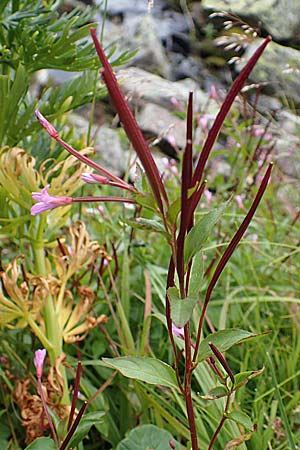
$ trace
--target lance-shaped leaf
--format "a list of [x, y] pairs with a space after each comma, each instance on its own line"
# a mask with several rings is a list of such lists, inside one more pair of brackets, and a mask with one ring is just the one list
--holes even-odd
[[146, 382], [146, 383], [174, 388], [178, 388], [174, 370], [167, 364], [158, 359], [145, 357], [120, 357], [116, 358], [103, 358], [102, 360], [105, 365], [119, 371], [126, 377]]
[[101, 424], [104, 420], [105, 416], [105, 412], [103, 411], [95, 411], [97, 412], [92, 412], [87, 414], [83, 416], [78, 426], [78, 427], [74, 433], [68, 444], [68, 448], [73, 448], [77, 447], [80, 442], [86, 437], [90, 429], [93, 425], [97, 425]]
[[248, 381], [258, 376], [263, 373], [265, 369], [264, 368], [254, 371], [247, 371], [239, 373], [235, 375], [234, 376], [235, 381], [234, 384], [234, 389], [232, 390], [236, 390], [247, 384]]
[[171, 314], [172, 322], [178, 327], [183, 327], [190, 319], [192, 315], [195, 306], [197, 302], [197, 297], [192, 297], [192, 296], [184, 298], [185, 299], [180, 298], [179, 292], [176, 287], [171, 287], [167, 290], [167, 294], [170, 300], [171, 308]]
[[166, 235], [168, 238], [168, 235], [165, 230], [165, 228], [161, 221], [153, 219], [148, 219], [140, 217], [133, 219], [122, 218], [122, 221], [127, 224], [133, 228], [139, 229], [146, 230], [158, 233], [162, 233]]
[[224, 211], [228, 204], [228, 201], [219, 207], [211, 211], [204, 216], [200, 221], [195, 224], [186, 237], [185, 242], [184, 260], [186, 265], [190, 261], [193, 256], [202, 248], [204, 243], [212, 232], [214, 231], [214, 227], [215, 225], [221, 217]]
[[253, 431], [254, 429], [254, 425], [250, 417], [245, 413], [241, 411], [233, 411], [227, 414], [226, 413], [226, 418], [232, 420], [238, 424], [243, 426], [244, 429], [248, 431]]
[[201, 343], [199, 347], [199, 351], [197, 361], [200, 362], [209, 358], [213, 353], [208, 343], [213, 343], [218, 349], [222, 353], [229, 349], [233, 346], [245, 341], [251, 339], [264, 336], [266, 333], [257, 334], [250, 332], [246, 330], [238, 329], [224, 329], [208, 335]]
[[203, 283], [204, 265], [203, 254], [200, 250], [195, 256], [193, 260], [191, 269], [190, 280], [188, 290], [188, 295], [191, 296], [196, 296], [199, 292], [202, 287], [204, 287], [203, 285], [206, 281], [206, 279]]
[[184, 256], [185, 236], [193, 217], [188, 215], [188, 191], [191, 184], [192, 176], [192, 149], [193, 127], [193, 93], [190, 91], [189, 97], [187, 115], [187, 124], [186, 145], [183, 157], [181, 183], [181, 205], [180, 226], [177, 241], [177, 253], [176, 257], [177, 263], [177, 267], [176, 267], [180, 285], [183, 285], [184, 275]]
[[206, 400], [213, 400], [224, 397], [228, 397], [230, 394], [229, 390], [225, 387], [227, 386], [220, 385], [218, 386], [216, 386], [209, 390], [206, 395], [200, 397], [203, 399]]

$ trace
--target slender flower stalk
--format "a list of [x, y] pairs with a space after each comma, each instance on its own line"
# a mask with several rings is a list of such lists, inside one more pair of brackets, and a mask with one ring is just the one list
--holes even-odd
[[58, 441], [54, 426], [50, 415], [48, 410], [41, 380], [42, 378], [44, 360], [46, 355], [46, 350], [44, 349], [40, 349], [35, 352], [34, 363], [34, 364], [36, 368], [36, 373], [38, 381], [38, 391], [40, 395], [43, 407], [43, 409], [47, 418], [49, 424], [51, 435], [57, 447], [58, 445]]
[[83, 155], [59, 137], [58, 133], [54, 126], [41, 114], [39, 110], [35, 110], [35, 114], [40, 123], [45, 129], [50, 136], [54, 139], [64, 148], [71, 154], [79, 160], [90, 167], [94, 169], [109, 179], [121, 184], [125, 184], [125, 182], [120, 178], [116, 176], [89, 158]]
[[57, 207], [67, 205], [72, 203], [81, 202], [107, 202], [130, 203], [136, 203], [135, 199], [119, 197], [109, 196], [97, 197], [99, 196], [90, 196], [74, 198], [73, 197], [57, 196], [53, 196], [48, 193], [48, 189], [51, 185], [47, 185], [41, 192], [33, 192], [32, 197], [37, 203], [31, 207], [31, 215], [37, 215], [49, 210], [51, 210]]

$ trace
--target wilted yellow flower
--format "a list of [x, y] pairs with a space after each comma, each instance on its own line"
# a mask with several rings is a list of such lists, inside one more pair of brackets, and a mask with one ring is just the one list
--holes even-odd
[[10, 328], [24, 328], [28, 323], [28, 317], [30, 316], [31, 320], [35, 320], [39, 314], [44, 305], [49, 292], [49, 286], [47, 280], [40, 276], [36, 276], [26, 273], [22, 273], [20, 262], [21, 257], [17, 257], [13, 262], [8, 265], [6, 270], [0, 274], [2, 282], [0, 285], [0, 323]]

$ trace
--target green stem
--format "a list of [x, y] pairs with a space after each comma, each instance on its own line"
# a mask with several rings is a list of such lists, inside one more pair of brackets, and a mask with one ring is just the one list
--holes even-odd
[[[35, 326], [35, 323], [30, 322], [30, 325], [34, 332], [39, 338], [49, 353], [50, 361], [51, 365], [54, 366], [57, 358], [62, 354], [62, 334], [59, 326], [59, 322], [52, 296], [49, 294], [47, 298], [42, 312], [45, 325], [45, 336], [41, 334], [39, 327]], [[48, 274], [47, 271], [45, 254], [44, 249], [44, 239], [43, 239], [46, 222], [46, 216], [41, 214], [36, 239], [32, 244], [35, 262], [35, 269], [36, 273], [46, 278]], [[69, 404], [70, 402], [68, 391], [68, 382], [65, 367], [60, 364], [60, 369], [61, 375], [64, 381], [63, 395], [61, 400], [62, 404]]]
[[51, 342], [44, 334], [36, 323], [32, 318], [30, 314], [26, 315], [24, 315], [24, 317], [27, 322], [34, 333], [38, 338], [42, 344], [49, 354], [50, 356], [54, 349], [53, 345]]

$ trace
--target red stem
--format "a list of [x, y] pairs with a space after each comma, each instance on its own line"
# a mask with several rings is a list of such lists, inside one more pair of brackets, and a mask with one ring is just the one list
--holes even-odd
[[51, 435], [57, 447], [58, 445], [58, 440], [53, 423], [53, 422], [49, 413], [48, 408], [44, 394], [42, 385], [41, 378], [38, 378], [38, 389], [41, 399], [43, 407], [44, 412], [47, 418], [50, 429]]
[[94, 42], [95, 47], [103, 68], [100, 72], [105, 83], [111, 98], [114, 104], [127, 135], [138, 155], [144, 168], [156, 198], [160, 211], [164, 215], [162, 196], [168, 206], [168, 198], [158, 170], [150, 150], [144, 137], [126, 100], [124, 95], [119, 86], [116, 78], [97, 37], [96, 30], [91, 27], [90, 32]]
[[68, 447], [67, 446], [75, 432], [87, 406], [88, 402], [86, 400], [82, 405], [74, 422], [66, 437], [60, 447], [59, 450], [64, 450]]
[[201, 315], [199, 320], [197, 336], [194, 353], [193, 360], [195, 362], [197, 358], [201, 335], [202, 330], [203, 322], [208, 304], [211, 297], [212, 292], [218, 280], [226, 265], [238, 244], [243, 236], [249, 225], [261, 200], [269, 181], [273, 164], [271, 162], [265, 174], [255, 198], [245, 218], [226, 249], [219, 262], [217, 266], [207, 289], [205, 300], [202, 308]]
[[73, 395], [72, 400], [70, 413], [67, 427], [68, 432], [72, 424], [77, 401], [78, 397], [79, 388], [80, 382], [80, 378], [82, 370], [82, 366], [81, 361], [78, 361], [77, 369], [76, 374], [73, 392]]
[[193, 176], [192, 185], [194, 185], [202, 179], [203, 173], [207, 160], [227, 114], [236, 96], [237, 96], [254, 67], [257, 61], [272, 38], [269, 35], [255, 52], [234, 82], [215, 120], [213, 125], [208, 134], [208, 136], [204, 145], [198, 162]]
[[184, 292], [184, 240], [188, 228], [189, 222], [188, 207], [189, 209], [188, 198], [188, 190], [191, 184], [192, 174], [192, 150], [193, 128], [193, 94], [191, 91], [189, 95], [187, 118], [187, 122], [186, 145], [183, 157], [181, 187], [181, 206], [180, 227], [177, 239], [177, 250], [176, 261], [177, 267], [176, 267], [178, 275], [180, 288], [182, 297], [186, 297], [186, 292]]
[[227, 413], [229, 408], [230, 402], [230, 396], [229, 394], [226, 400], [226, 404], [225, 407], [224, 412], [221, 419], [219, 424], [213, 436], [209, 445], [208, 450], [210, 450], [212, 449], [217, 437], [221, 430], [227, 418], [225, 414]]

